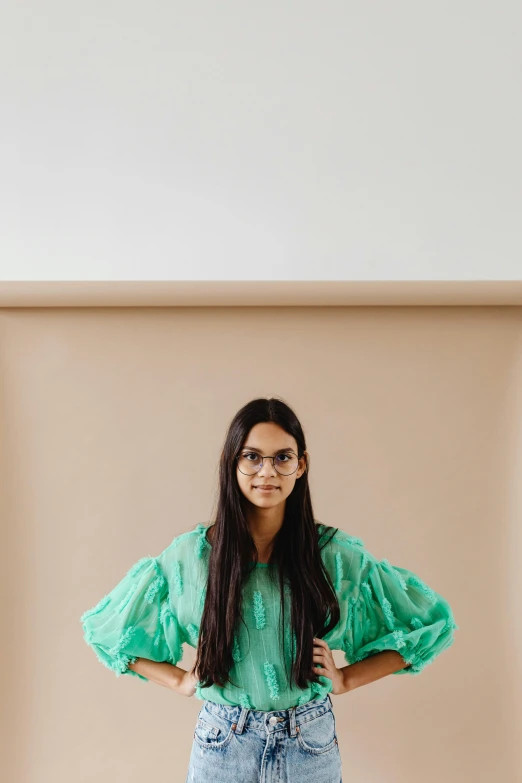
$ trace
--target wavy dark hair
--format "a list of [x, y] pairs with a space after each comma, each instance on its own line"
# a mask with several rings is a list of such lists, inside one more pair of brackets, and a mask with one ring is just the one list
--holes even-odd
[[[276, 564], [281, 598], [282, 629], [284, 635], [284, 586], [286, 581], [291, 591], [291, 629], [295, 636], [296, 658], [292, 661], [290, 680], [303, 690], [311, 682], [320, 682], [317, 673], [313, 671], [313, 637], [321, 638], [338, 624], [340, 617], [340, 608], [333, 584], [321, 558], [317, 523], [314, 518], [308, 480], [308, 461], [303, 429], [295, 413], [283, 400], [272, 397], [254, 399], [242, 407], [231, 421], [221, 453], [219, 465], [219, 489], [211, 550], [209, 556], [208, 577], [195, 663], [191, 671], [197, 674], [201, 687], [232, 682], [229, 671], [233, 664], [232, 651], [237, 624], [242, 620], [242, 585], [257, 561], [257, 551], [249, 529], [244, 511], [245, 498], [238, 484], [236, 473], [236, 460], [252, 428], [260, 422], [274, 422], [296, 439], [299, 459], [304, 455], [307, 462], [305, 471], [296, 481], [293, 490], [286, 499], [283, 523], [274, 540], [270, 563]], [[321, 537], [321, 548], [335, 535], [337, 529], [325, 525]]]

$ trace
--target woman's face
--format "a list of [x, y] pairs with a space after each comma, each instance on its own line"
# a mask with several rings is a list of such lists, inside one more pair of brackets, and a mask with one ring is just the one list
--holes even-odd
[[[304, 473], [306, 466], [306, 461], [304, 456], [299, 460], [297, 470], [290, 475], [281, 475], [272, 465], [272, 460], [265, 459], [262, 466], [256, 474], [246, 475], [237, 467], [236, 471], [238, 483], [243, 494], [252, 504], [260, 508], [272, 508], [283, 503], [293, 490], [296, 480]], [[241, 450], [241, 454], [256, 452], [263, 456], [275, 456], [278, 452], [291, 454], [284, 451], [290, 449], [296, 458], [298, 449], [296, 439], [274, 422], [263, 422], [254, 426], [250, 431]], [[256, 487], [269, 484], [277, 487], [272, 491], [264, 491]], [[281, 467], [283, 467], [286, 458], [281, 458]], [[254, 462], [254, 457], [248, 458]]]

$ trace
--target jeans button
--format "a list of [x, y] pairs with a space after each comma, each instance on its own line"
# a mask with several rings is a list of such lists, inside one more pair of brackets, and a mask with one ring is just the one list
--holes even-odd
[[277, 717], [273, 716], [271, 718], [270, 716], [269, 722], [272, 726], [276, 724], [277, 722]]

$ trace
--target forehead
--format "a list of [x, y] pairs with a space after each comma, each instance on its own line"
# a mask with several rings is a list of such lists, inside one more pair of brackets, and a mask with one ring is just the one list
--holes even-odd
[[243, 449], [246, 449], [266, 454], [277, 453], [290, 450], [296, 452], [297, 444], [293, 436], [274, 422], [261, 422], [252, 427], [245, 439]]

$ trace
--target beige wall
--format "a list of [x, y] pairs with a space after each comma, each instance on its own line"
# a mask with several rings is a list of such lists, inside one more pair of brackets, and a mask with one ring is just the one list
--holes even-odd
[[[83, 639], [79, 616], [111, 588], [140, 556], [158, 554], [175, 536], [210, 518], [215, 499], [218, 457], [228, 423], [239, 407], [255, 396], [281, 395], [302, 419], [311, 457], [310, 480], [316, 518], [361, 537], [373, 553], [414, 571], [451, 602], [459, 628], [455, 643], [418, 677], [391, 676], [333, 700], [346, 783], [514, 781], [522, 777], [522, 764], [515, 737], [522, 727], [520, 708], [520, 545], [522, 422], [522, 320], [520, 307], [175, 307], [171, 308], [6, 309], [0, 312], [0, 380], [2, 564], [2, 695], [3, 779], [12, 783], [73, 783], [155, 780], [184, 783], [196, 715], [202, 703], [130, 677], [117, 678], [100, 664]], [[192, 663], [194, 650], [186, 647], [182, 666]], [[341, 652], [334, 653], [339, 666], [346, 664]]]

